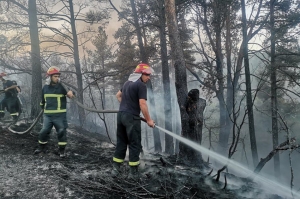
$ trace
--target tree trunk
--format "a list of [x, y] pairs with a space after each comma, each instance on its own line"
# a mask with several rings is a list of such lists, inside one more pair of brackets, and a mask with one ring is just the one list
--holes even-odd
[[[232, 47], [231, 22], [231, 5], [228, 1], [225, 5], [227, 10], [225, 14], [226, 18], [225, 20], [226, 24], [226, 39], [225, 44], [226, 54], [227, 74], [227, 84], [226, 82], [227, 87], [226, 100], [226, 106], [224, 111], [222, 108], [222, 112], [226, 111], [226, 115], [223, 115], [224, 119], [224, 123], [222, 126], [222, 130], [223, 128], [225, 133], [221, 134], [226, 135], [229, 137], [231, 131], [231, 129], [233, 134], [235, 133], [232, 128], [233, 126], [230, 116], [231, 115], [236, 114], [232, 111], [234, 110], [235, 102], [235, 91], [233, 82], [232, 77]], [[226, 153], [227, 149], [223, 151]]]
[[[135, 2], [134, 0], [130, 0], [133, 14], [136, 31], [140, 53], [140, 57], [142, 62], [144, 63], [148, 63], [148, 56], [146, 53], [143, 42], [142, 37], [141, 29], [138, 20], [137, 11], [136, 9]], [[157, 121], [156, 109], [155, 102], [153, 94], [153, 90], [151, 81], [148, 81], [147, 85], [149, 94], [150, 107], [149, 107], [152, 119], [155, 121]], [[157, 152], [161, 151], [161, 143], [159, 134], [159, 130], [156, 128], [153, 129], [154, 136], [155, 152], [157, 149]]]
[[[197, 89], [193, 89], [188, 92], [187, 108], [187, 112], [189, 116], [189, 124], [190, 132], [185, 136], [189, 139], [197, 143], [201, 144], [202, 138], [203, 113], [205, 106], [205, 99], [204, 101], [199, 99], [199, 90]], [[203, 162], [202, 158], [201, 153], [191, 148], [187, 148], [185, 154], [186, 161], [187, 161], [195, 165], [198, 165]]]
[[[278, 143], [278, 136], [277, 109], [277, 87], [276, 83], [277, 79], [276, 75], [275, 54], [275, 31], [274, 12], [274, 8], [276, 0], [271, 0], [270, 5], [270, 19], [271, 39], [270, 37], [271, 45], [271, 65], [270, 69], [271, 75], [270, 74], [271, 88], [271, 102], [272, 122], [272, 128], [273, 146], [274, 150], [277, 147]], [[275, 154], [274, 157], [274, 170], [277, 178], [279, 179], [280, 177], [280, 163], [279, 154]]]
[[135, 4], [135, 1], [134, 0], [130, 0], [133, 14], [134, 22], [136, 30], [137, 37], [138, 43], [139, 48], [140, 52], [141, 61], [144, 63], [148, 63], [148, 56], [146, 54], [143, 43], [141, 29], [139, 25], [138, 19], [137, 12]]
[[[147, 83], [148, 91], [149, 92], [148, 94], [150, 103], [150, 107], [149, 108], [150, 114], [153, 120], [157, 122], [157, 118], [155, 106], [155, 102], [153, 92], [152, 83], [150, 79]], [[159, 152], [162, 151], [160, 136], [159, 131], [157, 128], [154, 128], [153, 131], [154, 143], [155, 151]]]
[[[103, 110], [106, 109], [106, 91], [105, 86], [102, 86], [102, 95], [103, 97], [102, 102], [102, 106]], [[103, 71], [105, 68], [105, 57], [103, 56], [101, 56], [101, 62]], [[105, 85], [105, 77], [103, 77], [102, 82], [103, 85]]]
[[204, 118], [204, 111], [206, 107], [206, 100], [202, 98], [200, 98], [199, 97], [197, 106], [198, 112], [197, 111], [198, 117], [198, 132], [199, 142], [201, 145], [202, 141], [202, 134], [203, 130]]
[[[222, 31], [221, 24], [221, 14], [222, 13], [218, 12], [215, 14], [215, 18], [216, 22], [214, 24], [215, 27], [216, 47], [215, 53], [216, 57], [216, 68], [218, 84], [219, 89], [217, 92], [217, 97], [219, 102], [220, 112], [220, 130], [219, 139], [218, 152], [221, 154], [225, 155], [228, 149], [228, 142], [230, 131], [231, 130], [227, 127], [230, 126], [229, 114], [228, 111], [231, 111], [227, 107], [224, 96], [224, 84], [223, 65], [222, 44], [222, 39], [221, 35]], [[220, 5], [216, 1], [216, 9], [220, 9]]]
[[[166, 27], [166, 20], [165, 15], [164, 2], [163, 1], [159, 1], [160, 19], [160, 27], [159, 31], [160, 37], [161, 57], [162, 67], [162, 77], [164, 93], [164, 105], [165, 125], [165, 129], [166, 129], [172, 132], [172, 118], [171, 97], [170, 84], [168, 60], [167, 50], [166, 33], [165, 29]], [[166, 134], [165, 137], [165, 152], [168, 154], [174, 154], [174, 140], [172, 136]]]
[[[80, 62], [78, 45], [78, 41], [76, 27], [74, 13], [73, 4], [73, 0], [69, 0], [70, 12], [70, 22], [72, 31], [73, 41], [73, 48], [74, 62], [76, 71], [77, 83], [78, 90], [77, 97], [79, 102], [83, 104], [83, 83], [81, 69]], [[79, 117], [80, 125], [82, 126], [84, 122], [85, 118], [85, 113], [83, 108], [79, 107], [78, 108], [79, 113]]]
[[39, 105], [42, 99], [42, 76], [40, 55], [39, 36], [37, 21], [37, 19], [36, 0], [29, 0], [28, 3], [28, 11], [30, 28], [31, 50], [31, 54], [32, 76], [32, 83], [31, 104], [31, 116], [32, 118], [36, 118], [39, 113], [41, 109]]
[[[169, 39], [172, 52], [172, 57], [174, 61], [175, 73], [175, 84], [180, 113], [181, 117], [181, 131], [183, 136], [186, 136], [190, 131], [188, 123], [189, 119], [186, 111], [187, 93], [187, 77], [184, 57], [183, 55], [183, 51], [180, 40], [177, 21], [175, 7], [175, 0], [165, 0], [166, 14], [167, 23], [168, 27], [169, 35]], [[188, 147], [180, 143], [180, 156], [183, 157], [186, 155], [184, 153]]]
[[249, 128], [250, 140], [251, 148], [253, 163], [254, 166], [257, 166], [258, 162], [258, 157], [256, 141], [253, 111], [253, 105], [251, 89], [251, 82], [249, 65], [248, 50], [247, 30], [247, 26], [245, 4], [245, 0], [241, 0], [242, 12], [243, 35], [243, 47], [245, 72], [246, 84], [247, 105]]

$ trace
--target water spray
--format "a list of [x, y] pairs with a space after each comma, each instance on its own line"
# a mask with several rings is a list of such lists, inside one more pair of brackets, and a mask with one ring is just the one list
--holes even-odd
[[[194, 142], [174, 133], [156, 125], [152, 128], [157, 128], [167, 134], [171, 136], [177, 140], [183, 143], [201, 153], [211, 157], [216, 161], [222, 164], [228, 165], [227, 166], [227, 168], [233, 170], [241, 175], [245, 175], [259, 183], [262, 183], [263, 187], [266, 188], [267, 192], [274, 194], [275, 193], [283, 197], [288, 198], [300, 198], [300, 194], [299, 192], [291, 191], [291, 189], [283, 185], [276, 182], [270, 180], [258, 174], [257, 174], [253, 171], [246, 168], [237, 162], [231, 159], [229, 159], [219, 154], [209, 150], [206, 148]], [[145, 118], [141, 118], [142, 121], [146, 122]]]

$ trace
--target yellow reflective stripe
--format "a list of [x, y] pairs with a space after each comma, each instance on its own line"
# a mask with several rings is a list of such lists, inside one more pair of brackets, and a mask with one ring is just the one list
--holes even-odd
[[0, 110], [0, 112], [5, 112], [2, 110]]
[[58, 142], [59, 147], [60, 146], [64, 146], [67, 145], [67, 142]]
[[[62, 94], [44, 94], [44, 98], [46, 103], [47, 99], [45, 98], [49, 97], [53, 97], [57, 98], [57, 109], [55, 110], [46, 110], [46, 106], [47, 108], [46, 104], [45, 104], [45, 108], [44, 113], [57, 113], [66, 112], [66, 109], [62, 109], [61, 111], [61, 99], [59, 98], [66, 96]], [[42, 105], [44, 104], [39, 104]]]
[[44, 96], [45, 98], [50, 97], [62, 97], [65, 95], [61, 94], [44, 94]]
[[137, 162], [129, 162], [129, 166], [138, 166], [140, 164], [138, 160]]
[[61, 113], [66, 112], [66, 109], [63, 109], [59, 110], [44, 110], [44, 113]]
[[60, 110], [61, 108], [61, 102], [60, 97], [57, 97], [57, 110]]
[[125, 161], [122, 159], [120, 159], [113, 157], [113, 161], [119, 163], [123, 163]]
[[12, 116], [17, 115], [18, 117], [18, 112], [14, 113], [9, 114]]
[[43, 142], [39, 140], [39, 142], [38, 140], [39, 144], [47, 144], [47, 142]]

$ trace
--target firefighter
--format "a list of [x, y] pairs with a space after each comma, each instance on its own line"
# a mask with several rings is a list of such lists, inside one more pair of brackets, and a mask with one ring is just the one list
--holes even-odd
[[60, 75], [60, 71], [58, 67], [52, 66], [47, 70], [47, 75], [50, 81], [49, 84], [44, 85], [42, 92], [42, 101], [40, 104], [44, 111], [43, 122], [43, 126], [39, 134], [38, 142], [39, 146], [34, 153], [38, 154], [42, 152], [46, 152], [46, 148], [50, 133], [53, 126], [55, 127], [57, 133], [58, 141], [59, 154], [61, 158], [65, 157], [65, 148], [67, 144], [66, 130], [68, 126], [67, 122], [66, 111], [67, 102], [66, 97], [70, 98], [74, 97], [73, 92], [69, 91], [67, 92], [63, 86], [59, 82]]
[[16, 81], [13, 81], [4, 79], [4, 76], [6, 76], [6, 73], [0, 73], [0, 79], [3, 83], [3, 89], [5, 93], [5, 97], [4, 98], [0, 103], [0, 118], [3, 118], [5, 114], [4, 109], [5, 109], [5, 107], [15, 121], [16, 120], [18, 119], [19, 109], [20, 108], [18, 105], [18, 93], [22, 91], [21, 90], [19, 86], [17, 85]]
[[129, 77], [128, 81], [126, 81], [120, 90], [116, 94], [117, 99], [120, 103], [119, 111], [117, 115], [117, 144], [114, 155], [113, 160], [113, 168], [111, 172], [112, 176], [115, 177], [120, 174], [120, 167], [124, 161], [125, 155], [126, 155], [127, 145], [129, 148], [129, 160], [130, 172], [128, 178], [133, 179], [137, 179], [138, 177], [139, 155], [142, 150], [141, 139], [141, 127], [140, 112], [142, 111], [144, 117], [147, 122], [148, 126], [154, 127], [154, 122], [151, 118], [149, 113], [146, 101], [147, 99], [147, 92], [146, 83], [150, 78], [150, 76], [153, 70], [149, 65], [141, 63], [136, 68], [132, 74]]

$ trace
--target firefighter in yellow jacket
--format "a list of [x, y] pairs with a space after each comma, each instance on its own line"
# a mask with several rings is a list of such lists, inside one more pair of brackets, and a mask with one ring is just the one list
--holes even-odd
[[57, 133], [59, 152], [60, 157], [65, 157], [65, 148], [67, 144], [66, 130], [68, 126], [67, 122], [66, 111], [67, 102], [66, 97], [72, 98], [74, 96], [72, 91], [67, 92], [63, 86], [59, 82], [60, 74], [59, 68], [53, 66], [48, 69], [47, 74], [50, 78], [50, 82], [48, 86], [47, 84], [43, 87], [42, 94], [42, 101], [40, 105], [44, 110], [43, 127], [39, 134], [39, 147], [35, 150], [35, 154], [42, 153], [40, 152], [45, 152], [50, 133], [53, 126], [55, 127]]

